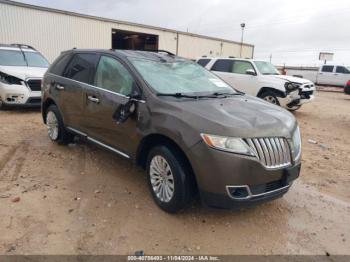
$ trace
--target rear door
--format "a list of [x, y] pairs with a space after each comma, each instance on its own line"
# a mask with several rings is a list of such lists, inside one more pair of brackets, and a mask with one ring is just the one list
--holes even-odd
[[237, 60], [227, 59], [218, 59], [214, 64], [211, 70], [220, 77], [228, 83], [233, 87], [238, 90], [255, 96], [257, 93], [257, 87], [256, 89], [257, 82], [257, 78], [258, 77], [246, 74], [246, 71], [249, 69], [256, 71], [250, 61]]
[[331, 65], [324, 65], [321, 67], [321, 71], [320, 71], [318, 76], [317, 83], [323, 85], [333, 85], [335, 82], [334, 77], [335, 79], [334, 70], [335, 67]]
[[217, 59], [214, 63], [210, 70], [229, 84], [233, 87], [238, 89], [239, 91], [239, 88], [237, 88], [237, 79], [233, 77], [232, 72], [233, 64], [233, 60], [227, 59]]
[[83, 115], [83, 88], [92, 83], [94, 70], [97, 60], [97, 55], [89, 53], [75, 53], [70, 59], [70, 61], [64, 70], [62, 76], [56, 77], [52, 84], [55, 90], [58, 94], [54, 96], [58, 98], [58, 105], [63, 117], [65, 125], [79, 130]]
[[136, 151], [137, 143], [137, 134], [136, 130], [137, 122], [137, 113], [133, 114], [125, 123], [117, 123], [115, 119], [115, 114], [118, 108], [129, 100], [129, 96], [134, 88], [137, 88], [136, 82], [131, 74], [122, 62], [111, 56], [105, 55], [101, 55], [96, 70], [94, 82], [94, 86], [86, 86], [84, 89], [84, 114], [83, 131], [97, 143], [102, 143], [106, 146], [110, 146], [125, 154], [129, 155]]

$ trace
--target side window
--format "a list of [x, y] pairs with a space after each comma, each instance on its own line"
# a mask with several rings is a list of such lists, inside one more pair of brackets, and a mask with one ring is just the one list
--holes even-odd
[[57, 75], [62, 76], [64, 70], [72, 55], [66, 54], [58, 58], [57, 61], [55, 61], [51, 67], [50, 72]]
[[232, 69], [233, 61], [228, 59], [220, 59], [216, 61], [211, 70], [215, 71], [224, 72], [232, 72]]
[[235, 61], [234, 63], [232, 72], [238, 74], [246, 74], [246, 71], [249, 69], [251, 69], [255, 71], [255, 70], [251, 63], [250, 62], [242, 61]]
[[205, 67], [210, 61], [210, 59], [199, 59], [197, 63], [202, 66]]
[[92, 76], [94, 68], [96, 63], [97, 55], [95, 54], [75, 54], [65, 71], [63, 75], [65, 77], [81, 82], [91, 84]]
[[336, 73], [349, 74], [350, 72], [346, 67], [342, 66], [337, 66], [336, 71]]
[[111, 91], [127, 96], [131, 94], [134, 83], [134, 80], [132, 76], [124, 66], [120, 62], [113, 58], [106, 56], [101, 56], [97, 69], [95, 78], [96, 86]]
[[322, 72], [333, 72], [334, 66], [323, 66], [322, 68]]

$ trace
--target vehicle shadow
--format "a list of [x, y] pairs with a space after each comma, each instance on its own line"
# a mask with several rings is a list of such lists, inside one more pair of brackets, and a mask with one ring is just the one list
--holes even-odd
[[41, 112], [41, 107], [36, 106], [20, 107], [10, 106], [12, 107], [2, 107], [0, 108], [0, 112], [3, 111], [8, 113], [11, 112], [26, 113], [37, 112]]

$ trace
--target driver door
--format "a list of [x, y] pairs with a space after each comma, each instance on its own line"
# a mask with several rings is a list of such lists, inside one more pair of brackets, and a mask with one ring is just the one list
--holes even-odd
[[102, 55], [97, 66], [95, 75], [94, 86], [85, 87], [84, 94], [84, 101], [85, 113], [83, 131], [95, 142], [102, 143], [128, 155], [135, 151], [135, 144], [131, 141], [135, 141], [137, 120], [136, 112], [132, 115], [123, 123], [117, 123], [115, 114], [119, 106], [126, 104], [129, 100], [127, 96], [131, 94], [132, 90], [136, 85], [133, 77], [121, 62], [113, 57]]

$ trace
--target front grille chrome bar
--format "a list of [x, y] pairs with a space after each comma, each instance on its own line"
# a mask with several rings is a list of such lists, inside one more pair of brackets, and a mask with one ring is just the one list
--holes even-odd
[[278, 137], [270, 137], [268, 138], [250, 138], [244, 139], [252, 151], [263, 166], [268, 169], [276, 169], [284, 167], [291, 165], [291, 153], [289, 145], [287, 139]]

